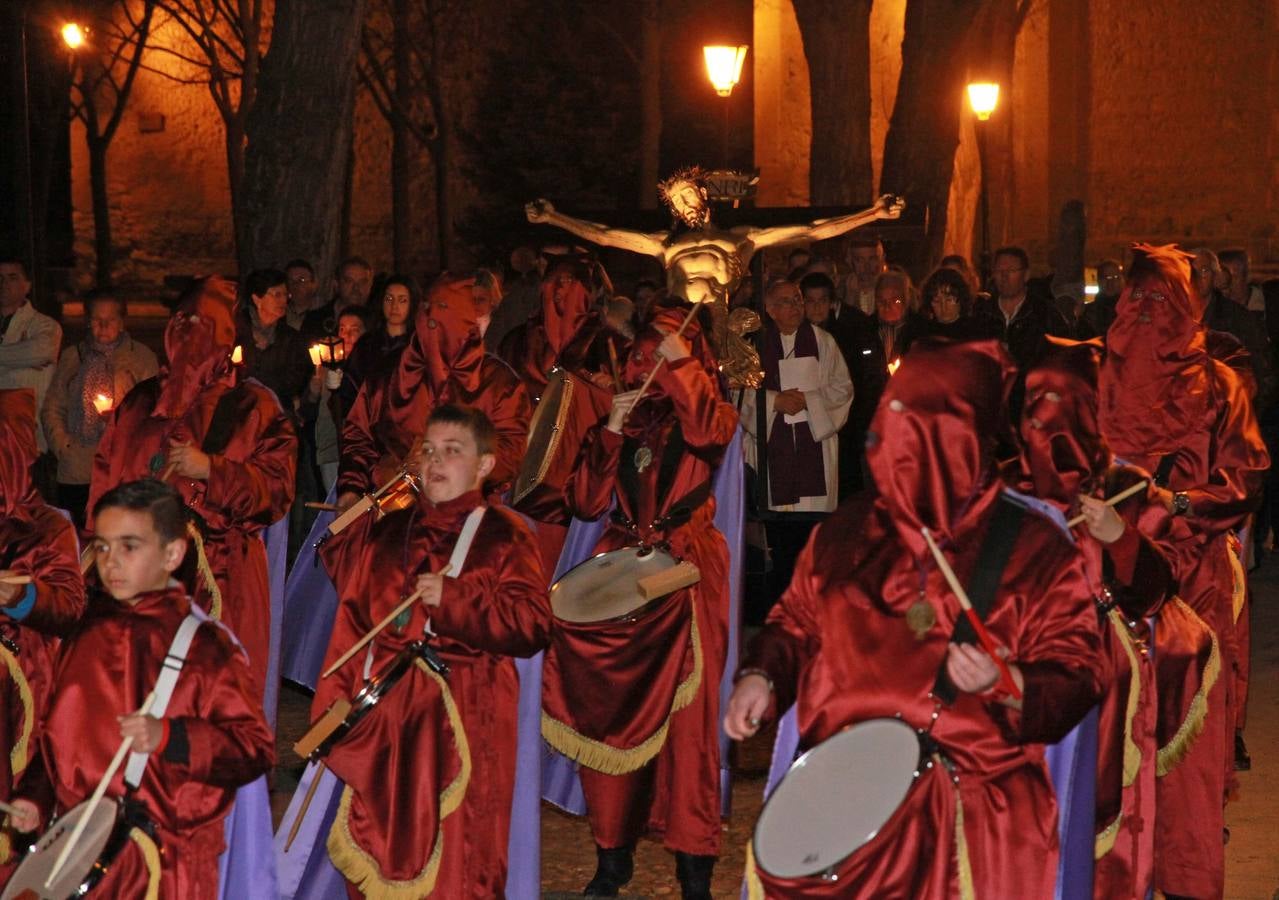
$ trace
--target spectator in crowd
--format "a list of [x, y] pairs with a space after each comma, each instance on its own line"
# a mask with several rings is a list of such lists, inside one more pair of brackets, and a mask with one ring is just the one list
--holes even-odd
[[1219, 255], [1220, 264], [1229, 276], [1228, 285], [1223, 289], [1226, 296], [1238, 305], [1259, 316], [1264, 314], [1265, 308], [1264, 296], [1261, 287], [1250, 282], [1250, 263], [1247, 251], [1241, 248], [1229, 248], [1221, 251]]
[[960, 273], [968, 285], [970, 297], [974, 300], [982, 293], [981, 286], [978, 278], [967, 258], [959, 254], [943, 256], [939, 267], [952, 269]]
[[959, 269], [944, 266], [935, 270], [925, 282], [921, 293], [923, 299], [922, 318], [918, 327], [907, 333], [902, 352], [908, 351], [912, 342], [920, 337], [934, 336], [957, 340], [969, 340], [998, 337], [999, 330], [992, 320], [973, 316], [973, 298], [969, 281]]
[[400, 357], [410, 338], [410, 323], [414, 321], [421, 298], [421, 292], [415, 281], [409, 276], [394, 274], [385, 279], [382, 287], [380, 303], [373, 309], [372, 321], [368, 331], [361, 336], [346, 360], [339, 394], [343, 407], [350, 408], [361, 385], [370, 378], [389, 374], [397, 365]]
[[307, 314], [316, 308], [318, 301], [318, 284], [313, 267], [309, 261], [300, 258], [289, 261], [285, 267], [289, 302], [286, 317], [288, 325], [297, 330], [301, 331]]
[[[654, 279], [644, 278], [636, 282], [634, 293], [635, 313], [637, 325], [642, 326], [647, 319], [654, 303], [661, 297], [662, 289]], [[751, 279], [743, 279], [743, 284], [751, 283]]]
[[[345, 376], [344, 365], [323, 367], [319, 385], [312, 381], [310, 394], [314, 397], [313, 428], [316, 459], [322, 489], [326, 494], [336, 482], [340, 457], [340, 435], [346, 409], [340, 401], [338, 393]], [[339, 315], [337, 336], [341, 339], [343, 360], [352, 355], [359, 340], [366, 332], [366, 324], [363, 312], [360, 308], [348, 308]]]
[[1118, 261], [1111, 259], [1104, 259], [1096, 265], [1098, 292], [1093, 301], [1085, 306], [1083, 320], [1095, 335], [1104, 338], [1115, 318], [1118, 300], [1123, 288], [1123, 268]]
[[540, 290], [541, 276], [545, 263], [535, 250], [527, 246], [521, 246], [512, 251], [509, 262], [509, 275], [502, 286], [501, 302], [492, 310], [490, 322], [484, 332], [485, 348], [494, 353], [506, 334], [526, 321], [540, 305]]
[[351, 256], [341, 262], [336, 271], [337, 292], [333, 299], [306, 314], [301, 331], [307, 340], [335, 334], [338, 316], [342, 310], [352, 307], [366, 308], [368, 302], [373, 278], [373, 268], [363, 257]]
[[57, 505], [70, 512], [78, 527], [83, 528], [96, 447], [106, 428], [109, 413], [137, 383], [155, 376], [159, 369], [155, 354], [146, 346], [134, 340], [125, 329], [126, 303], [109, 292], [96, 292], [85, 298], [84, 307], [89, 332], [81, 343], [66, 348], [60, 356], [42, 409], [42, 422], [49, 447], [57, 459]]
[[1046, 349], [1046, 336], [1069, 337], [1069, 328], [1049, 297], [1029, 289], [1029, 259], [1024, 249], [1013, 246], [996, 249], [993, 260], [993, 279], [997, 296], [978, 300], [975, 314], [992, 318], [1002, 324], [1002, 339], [1016, 363], [1023, 369], [1032, 367]]
[[1203, 324], [1212, 331], [1224, 332], [1234, 336], [1247, 350], [1257, 392], [1254, 398], [1254, 407], [1259, 415], [1274, 402], [1276, 387], [1270, 343], [1263, 322], [1239, 303], [1215, 288], [1214, 283], [1222, 268], [1218, 256], [1207, 248], [1192, 249], [1192, 285], [1203, 308]]
[[[853, 386], [844, 358], [833, 337], [806, 317], [807, 304], [797, 284], [777, 279], [766, 292], [765, 309], [769, 320], [764, 332], [761, 357], [765, 378], [761, 389], [743, 391], [740, 417], [747, 434], [745, 441], [746, 464], [758, 473], [767, 472], [766, 508], [775, 514], [764, 522], [772, 564], [765, 601], [757, 606], [748, 603], [747, 620], [760, 625], [789, 582], [796, 561], [816, 523], [836, 508], [838, 500], [839, 431], [846, 422], [853, 395]], [[805, 279], [824, 279], [824, 283], [810, 282], [808, 294], [824, 293], [829, 310], [829, 278], [816, 272]]]
[[813, 259], [810, 249], [806, 246], [800, 246], [792, 249], [789, 253], [787, 259], [787, 280], [797, 282], [806, 272]]
[[[849, 241], [849, 261], [853, 270], [848, 277], [845, 286], [844, 305], [859, 310], [867, 316], [874, 315], [876, 307], [875, 292], [877, 279], [886, 269], [883, 244], [878, 238], [855, 237]], [[836, 319], [842, 315], [842, 309], [835, 309]]]
[[[35, 310], [29, 299], [31, 284], [25, 263], [14, 257], [0, 257], [0, 389], [30, 388], [34, 391], [37, 411], [42, 409], [46, 393], [54, 372], [62, 336], [62, 329], [55, 320]], [[51, 479], [36, 477], [37, 487], [51, 500], [52, 488]], [[44, 455], [48, 449], [43, 430], [34, 422], [39, 452]]]
[[296, 406], [311, 376], [313, 369], [304, 337], [284, 321], [288, 300], [286, 275], [277, 269], [261, 269], [251, 272], [245, 282], [237, 322], [237, 339], [241, 348], [243, 364], [242, 377], [254, 378], [273, 391], [286, 415], [296, 420]]
[[634, 320], [635, 310], [633, 302], [625, 296], [616, 295], [609, 301], [605, 310], [604, 321], [607, 327], [628, 340], [634, 339], [635, 334]]

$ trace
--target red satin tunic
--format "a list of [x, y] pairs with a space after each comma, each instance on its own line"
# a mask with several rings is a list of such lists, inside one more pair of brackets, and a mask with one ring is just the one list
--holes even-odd
[[[486, 899], [503, 894], [510, 813], [515, 773], [519, 682], [511, 656], [532, 656], [546, 645], [550, 619], [543, 573], [532, 533], [519, 517], [501, 506], [488, 507], [461, 571], [446, 579], [442, 604], [430, 611], [431, 643], [449, 667], [446, 698], [440, 680], [416, 665], [327, 757], [327, 764], [350, 790], [327, 842], [335, 864], [348, 880], [375, 893], [378, 885], [412, 883], [415, 896]], [[326, 660], [326, 668], [410, 593], [418, 572], [438, 571], [448, 562], [467, 514], [485, 502], [477, 490], [435, 507], [424, 501], [375, 521], [368, 516], [327, 543], [321, 553], [342, 598]], [[362, 652], [318, 685], [312, 709], [318, 717], [337, 697], [352, 697], [362, 686], [367, 654]], [[374, 640], [373, 672], [422, 635], [428, 610], [415, 603], [402, 631], [391, 625]]]
[[[925, 774], [906, 801], [909, 809], [843, 865], [837, 885], [817, 879], [779, 880], [760, 872], [770, 897], [950, 897], [958, 895], [957, 800], [962, 804], [963, 831], [976, 897], [1044, 898], [1053, 896], [1058, 848], [1056, 805], [1040, 744], [1060, 740], [1098, 700], [1103, 667], [1096, 615], [1079, 553], [1053, 524], [1028, 511], [985, 623], [994, 638], [1008, 650], [1026, 678], [1022, 713], [971, 694], [960, 694], [953, 707], [942, 707], [930, 733], [954, 767], [958, 793], [935, 766]], [[752, 647], [743, 668], [763, 668], [776, 685], [778, 711], [797, 701], [802, 748], [810, 748], [855, 722], [900, 715], [911, 727], [927, 728], [938, 703], [929, 695], [961, 609], [930, 556], [914, 557], [880, 503], [864, 496], [845, 504], [820, 526], [799, 560], [791, 585]], [[976, 496], [942, 548], [962, 583], [967, 583], [994, 510], [998, 489], [993, 485]], [[904, 613], [923, 596], [935, 611], [936, 621], [920, 639], [907, 624]], [[874, 771], [855, 775], [874, 780]]]
[[[265, 721], [259, 696], [243, 653], [224, 629], [210, 622], [198, 629], [164, 717], [181, 725], [187, 743], [182, 756], [172, 732], [165, 750], [151, 755], [135, 797], [155, 825], [162, 864], [161, 897], [216, 898], [218, 890], [218, 858], [225, 846], [223, 823], [238, 788], [270, 770], [274, 763], [274, 738]], [[89, 798], [120, 744], [118, 716], [137, 710], [154, 686], [166, 653], [191, 604], [181, 587], [142, 595], [134, 607], [96, 594], [78, 632], [62, 646], [54, 678], [54, 689], [40, 750], [43, 769], [24, 790], [41, 800], [51, 786], [53, 805], [62, 812]], [[130, 841], [94, 893], [107, 897], [142, 897], [149, 874], [139, 847]], [[124, 796], [123, 766], [107, 790], [107, 797]]]
[[[266, 552], [260, 536], [262, 529], [286, 515], [294, 497], [297, 440], [294, 429], [272, 393], [254, 382], [234, 387], [220, 380], [202, 389], [179, 418], [160, 417], [153, 413], [164, 382], [154, 379], [139, 384], [124, 398], [102, 439], [95, 457], [89, 502], [89, 511], [103, 493], [123, 482], [164, 473], [164, 456], [174, 443], [189, 442], [206, 447], [215, 410], [227, 392], [236, 391], [236, 403], [230, 418], [230, 432], [213, 436], [209, 478], [202, 481], [172, 475], [169, 480], [204, 523], [205, 553], [223, 599], [220, 615], [246, 649], [258, 695], [263, 696], [269, 655], [270, 603]], [[182, 572], [188, 588], [201, 607], [213, 613], [211, 597], [193, 566], [194, 551], [190, 549]]]
[[[640, 405], [626, 423], [624, 437], [599, 426], [589, 434], [567, 492], [576, 515], [590, 519], [603, 515], [616, 495], [617, 509], [595, 549], [597, 553], [643, 543], [668, 543], [674, 557], [692, 560], [702, 572], [699, 584], [668, 596], [641, 632], [626, 624], [572, 626], [558, 620], [544, 667], [544, 713], [589, 740], [623, 752], [645, 743], [669, 720], [667, 736], [644, 767], [622, 774], [605, 774], [582, 764], [580, 773], [595, 841], [606, 847], [630, 846], [647, 830], [661, 835], [669, 848], [703, 856], [719, 852], [719, 808], [718, 693], [728, 641], [728, 548], [714, 524], [714, 501], [709, 492], [711, 477], [738, 424], [735, 410], [719, 398], [718, 389], [700, 361], [691, 357], [659, 368], [653, 397]], [[672, 713], [674, 694], [699, 670], [697, 693], [687, 705]], [[635, 454], [646, 448], [650, 461], [636, 472]], [[684, 501], [700, 495], [700, 504], [690, 511]], [[677, 421], [683, 444], [674, 442]], [[691, 639], [696, 624], [696, 649]]]

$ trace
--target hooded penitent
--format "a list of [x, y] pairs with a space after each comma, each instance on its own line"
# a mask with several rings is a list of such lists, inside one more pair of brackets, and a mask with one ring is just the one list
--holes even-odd
[[879, 492], [878, 504], [888, 514], [905, 546], [919, 559], [928, 552], [919, 530], [925, 525], [943, 542], [953, 534], [955, 524], [986, 494], [998, 491], [993, 466], [997, 437], [1007, 429], [1007, 401], [1014, 373], [1011, 361], [995, 340], [960, 344], [922, 343], [913, 348], [889, 382], [871, 424], [867, 442], [867, 463]]
[[185, 298], [168, 323], [164, 337], [165, 356], [169, 363], [161, 372], [162, 388], [152, 414], [164, 418], [175, 418], [184, 414], [194, 400], [206, 387], [230, 375], [234, 369], [231, 358], [236, 339], [235, 317], [236, 295], [235, 284], [215, 276], [204, 281], [199, 289]]
[[1101, 347], [1100, 341], [1078, 342], [1049, 336], [1046, 351], [1036, 367], [1026, 374], [1025, 397], [1020, 427], [1022, 476], [1033, 488], [1034, 495], [1069, 509], [1075, 504], [1077, 495], [1088, 491], [1094, 479], [1103, 474], [1110, 461], [1110, 453], [1098, 427], [1098, 387]]
[[28, 471], [38, 455], [35, 433], [35, 393], [30, 389], [0, 390], [0, 518], [29, 518], [31, 505], [38, 500]]
[[1202, 309], [1190, 284], [1190, 255], [1171, 245], [1158, 247], [1137, 243], [1127, 283], [1118, 301], [1115, 321], [1107, 335], [1108, 361], [1102, 372], [1100, 418], [1102, 428], [1116, 454], [1162, 455], [1176, 450], [1190, 433], [1201, 430], [1206, 410], [1212, 402], [1205, 333], [1201, 323]]

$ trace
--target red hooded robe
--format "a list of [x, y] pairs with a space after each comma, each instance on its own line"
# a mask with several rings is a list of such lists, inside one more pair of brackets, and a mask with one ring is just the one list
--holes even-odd
[[[935, 765], [924, 770], [895, 814], [871, 841], [838, 866], [838, 879], [780, 879], [758, 872], [768, 897], [1053, 897], [1057, 866], [1057, 811], [1040, 744], [1060, 740], [1098, 700], [1103, 666], [1098, 625], [1080, 554], [1053, 523], [1027, 511], [985, 623], [1024, 675], [1023, 710], [1016, 711], [988, 697], [963, 693], [948, 707], [933, 698], [932, 689], [961, 610], [919, 533], [928, 526], [963, 584], [969, 581], [1002, 489], [992, 462], [996, 435], [1004, 428], [1012, 364], [995, 341], [960, 344], [917, 343], [889, 382], [871, 427], [867, 460], [879, 494], [858, 494], [818, 527], [800, 558], [790, 587], [754, 642], [742, 668], [766, 671], [776, 687], [776, 711], [796, 701], [801, 748], [808, 749], [857, 722], [900, 715], [910, 726], [930, 732], [954, 770]], [[907, 623], [906, 612], [922, 598], [932, 606], [936, 621], [919, 637]]]
[[179, 307], [164, 331], [167, 366], [158, 377], [138, 384], [117, 407], [96, 452], [88, 506], [90, 513], [99, 496], [123, 482], [164, 474], [167, 452], [177, 444], [192, 443], [210, 456], [210, 474], [206, 481], [171, 475], [168, 479], [203, 522], [204, 550], [219, 595], [210, 592], [205, 578], [192, 563], [195, 553], [189, 553], [183, 572], [189, 593], [215, 618], [226, 622], [248, 652], [252, 672], [262, 697], [269, 662], [270, 602], [266, 551], [259, 533], [287, 513], [294, 497], [297, 440], [291, 422], [270, 390], [254, 382], [240, 382], [230, 358], [235, 342], [235, 285], [217, 277], [207, 279]]
[[[1233, 766], [1233, 666], [1237, 650], [1233, 618], [1234, 577], [1229, 555], [1230, 530], [1240, 526], [1257, 503], [1269, 461], [1245, 388], [1228, 366], [1209, 358], [1201, 308], [1190, 285], [1188, 255], [1174, 248], [1138, 245], [1108, 338], [1108, 355], [1102, 370], [1100, 420], [1103, 434], [1117, 457], [1153, 472], [1170, 465], [1166, 489], [1188, 494], [1191, 514], [1178, 518], [1164, 547], [1179, 585], [1179, 601], [1168, 605], [1155, 624], [1156, 673], [1160, 702], [1159, 731], [1161, 776], [1158, 781], [1155, 886], [1167, 893], [1209, 898], [1220, 896], [1224, 888], [1223, 807], [1227, 773]], [[1198, 619], [1209, 627], [1217, 645], [1203, 648]]]
[[[576, 625], [557, 620], [544, 668], [543, 735], [558, 751], [577, 760], [592, 830], [597, 844], [610, 849], [634, 844], [647, 830], [662, 836], [667, 848], [697, 855], [717, 855], [720, 836], [718, 722], [718, 693], [728, 640], [728, 548], [714, 524], [713, 473], [738, 426], [736, 412], [720, 396], [712, 356], [698, 327], [685, 331], [694, 351], [689, 357], [660, 367], [647, 393], [617, 435], [600, 424], [589, 433], [566, 491], [577, 516], [598, 519], [616, 496], [616, 509], [595, 549], [597, 553], [640, 544], [666, 543], [675, 557], [690, 560], [700, 568], [701, 582], [657, 601], [639, 620]], [[623, 383], [636, 389], [652, 367], [662, 334], [675, 331], [686, 310], [660, 309], [647, 330], [637, 338], [623, 370]]]
[[[52, 682], [53, 657], [60, 637], [66, 634], [83, 613], [85, 602], [84, 587], [78, 568], [78, 542], [71, 522], [45, 503], [32, 486], [29, 471], [38, 454], [35, 436], [35, 402], [32, 390], [0, 390], [0, 568], [33, 578], [30, 586], [21, 589], [9, 607], [0, 610], [0, 658], [4, 666], [0, 690], [0, 744], [7, 752], [0, 754], [0, 800], [9, 801], [15, 784], [27, 769], [40, 738]], [[0, 867], [12, 861], [11, 836], [6, 832], [0, 835]]]

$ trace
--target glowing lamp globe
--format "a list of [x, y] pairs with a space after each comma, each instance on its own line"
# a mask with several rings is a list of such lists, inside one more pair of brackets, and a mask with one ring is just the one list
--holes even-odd
[[730, 96], [734, 87], [739, 83], [744, 60], [748, 49], [747, 45], [730, 46], [724, 45], [712, 45], [703, 47], [708, 78], [719, 96], [726, 97]]
[[63, 40], [67, 47], [73, 50], [79, 49], [86, 42], [86, 34], [84, 29], [78, 24], [74, 22], [68, 22], [62, 27], [60, 32]]
[[988, 120], [998, 104], [1000, 86], [996, 83], [982, 82], [975, 82], [967, 85], [967, 91], [970, 105], [979, 120], [984, 121]]

